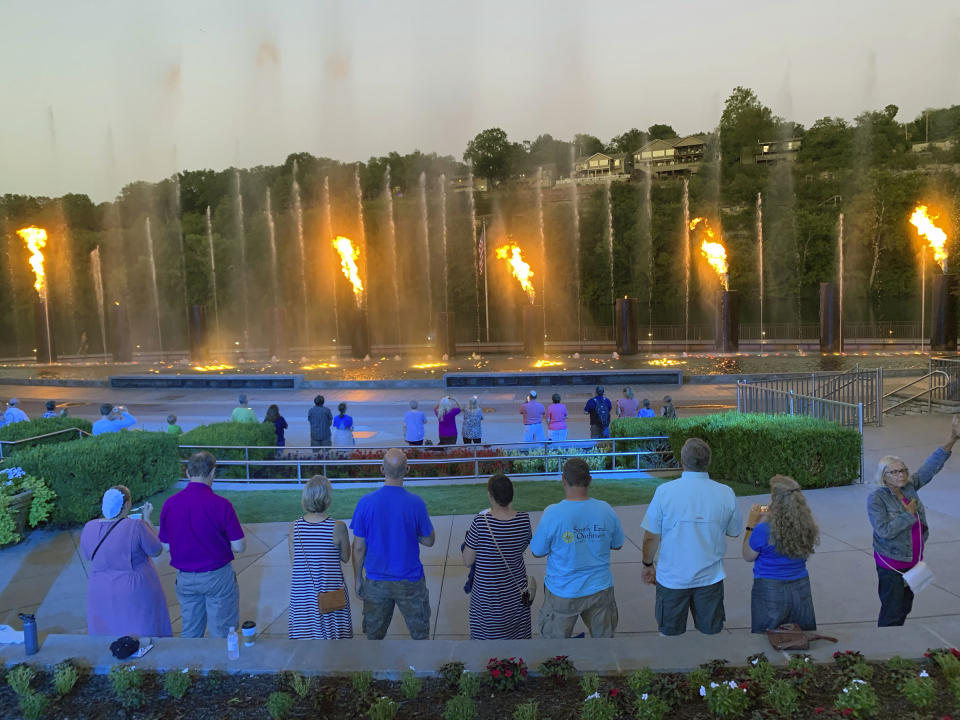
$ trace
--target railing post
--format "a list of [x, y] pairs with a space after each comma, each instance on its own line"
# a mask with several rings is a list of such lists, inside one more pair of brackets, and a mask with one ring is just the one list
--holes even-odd
[[245, 460], [246, 480], [250, 480], [249, 454], [249, 446], [244, 447], [245, 456]]
[[479, 478], [480, 475], [479, 470], [479, 465], [477, 443], [471, 443], [473, 451], [474, 457], [474, 474], [475, 478]]
[[794, 414], [794, 391], [791, 389], [789, 392], [789, 413], [792, 417]]
[[863, 420], [863, 403], [858, 403], [858, 429], [860, 434], [861, 440], [860, 472], [859, 482], [863, 484], [864, 464]]
[[883, 413], [883, 369], [882, 366], [877, 368], [875, 380], [876, 384], [876, 401], [877, 427], [882, 427]]

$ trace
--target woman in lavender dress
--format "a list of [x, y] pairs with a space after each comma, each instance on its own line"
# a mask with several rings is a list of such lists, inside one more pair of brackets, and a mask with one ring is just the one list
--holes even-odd
[[152, 504], [144, 503], [142, 519], [130, 517], [131, 503], [130, 492], [125, 486], [116, 486], [107, 490], [102, 501], [103, 517], [88, 522], [82, 531], [80, 549], [88, 564], [87, 631], [89, 635], [164, 637], [173, 636], [164, 592], [151, 558], [159, 555], [163, 549], [151, 521]]

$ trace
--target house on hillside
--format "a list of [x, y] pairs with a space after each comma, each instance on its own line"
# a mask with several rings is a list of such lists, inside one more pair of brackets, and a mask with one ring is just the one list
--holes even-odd
[[786, 161], [793, 161], [797, 159], [802, 142], [800, 138], [792, 138], [784, 140], [758, 142], [756, 147], [752, 149], [751, 153], [741, 157], [741, 162], [745, 164], [755, 163], [760, 164], [774, 164]]
[[[447, 190], [452, 192], [467, 191], [469, 188], [469, 176], [454, 176], [447, 179]], [[473, 181], [474, 192], [486, 192], [489, 188], [489, 184], [487, 178], [479, 177], [474, 176]]]
[[704, 156], [707, 138], [703, 135], [692, 135], [681, 138], [659, 139], [651, 141], [633, 153], [634, 168], [639, 171], [651, 174], [655, 177], [664, 177], [687, 174], [698, 172]]
[[593, 178], [620, 177], [629, 176], [632, 171], [632, 157], [626, 153], [607, 154], [603, 153], [596, 153], [590, 156], [583, 156], [575, 159], [573, 176], [575, 180]]

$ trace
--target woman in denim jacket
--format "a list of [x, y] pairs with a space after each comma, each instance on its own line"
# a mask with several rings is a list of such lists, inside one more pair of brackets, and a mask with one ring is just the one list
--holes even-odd
[[949, 439], [943, 446], [936, 448], [916, 473], [911, 476], [903, 460], [895, 456], [885, 456], [880, 459], [874, 484], [879, 487], [870, 494], [867, 503], [868, 514], [873, 531], [873, 547], [878, 576], [878, 591], [881, 605], [877, 626], [902, 626], [912, 607], [914, 594], [903, 578], [903, 573], [916, 565], [921, 559], [923, 546], [927, 542], [928, 530], [924, 507], [918, 496], [918, 489], [927, 484], [943, 467], [960, 435], [960, 417], [954, 415]]

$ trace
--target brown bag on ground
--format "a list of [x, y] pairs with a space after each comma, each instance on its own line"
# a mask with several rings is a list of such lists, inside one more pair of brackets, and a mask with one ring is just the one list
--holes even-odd
[[801, 629], [799, 625], [794, 623], [782, 625], [775, 629], [767, 630], [767, 636], [773, 649], [778, 651], [793, 650], [804, 650], [809, 649], [811, 640], [824, 639], [836, 643], [837, 639], [833, 637], [807, 632]]

